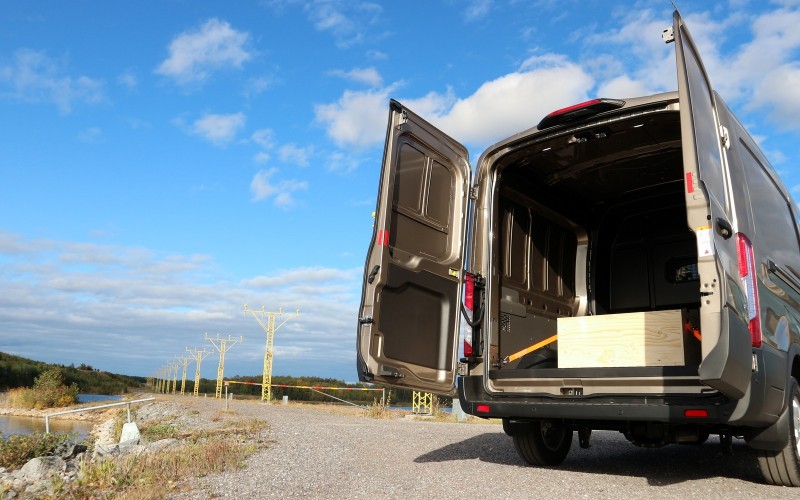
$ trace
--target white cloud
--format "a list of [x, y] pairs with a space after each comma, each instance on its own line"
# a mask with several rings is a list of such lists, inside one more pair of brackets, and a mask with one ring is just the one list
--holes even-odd
[[385, 134], [386, 118], [388, 111], [388, 98], [394, 87], [359, 92], [346, 90], [336, 103], [315, 105], [315, 112], [316, 120], [324, 125], [329, 136], [338, 146], [368, 147], [380, 142]]
[[233, 141], [238, 131], [244, 127], [246, 120], [245, 116], [242, 112], [233, 114], [207, 114], [200, 118], [194, 121], [191, 130], [193, 134], [198, 135], [217, 146], [223, 146], [228, 144]]
[[342, 70], [336, 70], [329, 72], [333, 75], [341, 78], [359, 83], [362, 83], [374, 87], [379, 87], [382, 83], [382, 78], [378, 71], [373, 67], [368, 68], [356, 68], [346, 72]]
[[360, 1], [340, 0], [316, 0], [316, 1], [304, 3], [304, 9], [316, 29], [320, 31], [330, 32], [339, 47], [348, 47], [363, 42], [367, 39], [366, 28], [380, 19], [383, 13], [383, 8], [376, 3]]
[[275, 205], [284, 209], [289, 208], [295, 205], [297, 201], [292, 197], [295, 191], [308, 189], [308, 184], [306, 181], [288, 180], [273, 181], [273, 178], [279, 171], [275, 168], [258, 171], [254, 176], [251, 182], [250, 189], [252, 196], [252, 201], [261, 201], [272, 198]]
[[250, 78], [245, 82], [243, 90], [243, 95], [248, 98], [252, 98], [266, 91], [274, 83], [274, 79], [270, 77], [257, 77], [255, 78]]
[[207, 79], [212, 71], [224, 68], [241, 68], [244, 63], [252, 58], [253, 54], [247, 50], [246, 46], [250, 37], [248, 33], [238, 31], [231, 27], [229, 23], [212, 18], [195, 30], [182, 33], [172, 40], [169, 47], [169, 56], [156, 68], [156, 73], [172, 78], [180, 84], [194, 83], [201, 82]]
[[[450, 90], [443, 94], [432, 92], [420, 98], [400, 99], [404, 104], [450, 135], [470, 144], [486, 146], [497, 140], [536, 125], [541, 118], [555, 109], [584, 100], [594, 85], [594, 79], [577, 64], [559, 55], [547, 54], [529, 58], [515, 71], [483, 84], [470, 96], [457, 100]], [[325, 125], [328, 134], [338, 146], [360, 148], [377, 145], [384, 139], [389, 96], [397, 91], [399, 83], [385, 88], [366, 91], [345, 91], [336, 103], [315, 106], [316, 120]]]
[[270, 129], [259, 129], [254, 132], [251, 136], [252, 140], [261, 147], [265, 149], [271, 149], [274, 145], [274, 131]]
[[[276, 339], [275, 373], [350, 377], [355, 360], [352, 345], [352, 317], [356, 317], [361, 274], [358, 270], [315, 267], [283, 270], [276, 273], [247, 277], [234, 284], [216, 275], [213, 261], [206, 255], [165, 255], [143, 248], [47, 240], [28, 240], [12, 233], [0, 232], [0, 310], [0, 350], [39, 360], [64, 364], [85, 362], [97, 368], [118, 373], [149, 375], [189, 347], [212, 347], [204, 339], [204, 333], [228, 332], [244, 336], [243, 346], [232, 349], [226, 356], [226, 375], [253, 375], [261, 373], [264, 352], [263, 331], [253, 318], [242, 314], [243, 305], [248, 302], [253, 310], [264, 304], [293, 313], [298, 307], [302, 314], [284, 325]], [[216, 363], [203, 363], [203, 377], [214, 377]]]
[[278, 152], [280, 160], [285, 163], [296, 165], [302, 167], [307, 167], [310, 162], [310, 158], [313, 154], [314, 148], [310, 147], [301, 148], [293, 144], [287, 144], [279, 148]]
[[484, 17], [491, 10], [492, 4], [492, 0], [470, 0], [463, 14], [466, 21], [471, 22]]
[[117, 83], [130, 90], [135, 89], [138, 85], [138, 79], [135, 74], [132, 70], [127, 70], [121, 74], [117, 78]]
[[0, 63], [0, 97], [35, 103], [54, 103], [62, 114], [69, 114], [76, 103], [96, 104], [106, 101], [104, 81], [82, 76], [73, 76], [65, 75], [60, 65], [42, 52], [22, 48], [14, 53], [11, 61], [4, 64]]
[[260, 152], [259, 152], [254, 156], [253, 161], [257, 164], [264, 164], [268, 162], [271, 158], [270, 154], [266, 152], [262, 151]]
[[362, 160], [350, 153], [346, 153], [341, 151], [335, 151], [325, 155], [325, 167], [328, 171], [342, 173], [348, 173], [356, 170], [359, 166]]

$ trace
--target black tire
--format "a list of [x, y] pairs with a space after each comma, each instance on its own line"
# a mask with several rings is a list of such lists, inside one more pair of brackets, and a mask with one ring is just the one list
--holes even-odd
[[568, 429], [562, 422], [548, 420], [530, 422], [529, 431], [516, 433], [513, 437], [514, 444], [519, 456], [529, 464], [537, 466], [555, 466], [561, 464], [569, 453], [573, 435], [573, 431]]
[[773, 485], [800, 487], [800, 386], [793, 376], [790, 380], [791, 399], [789, 409], [789, 433], [787, 445], [780, 451], [772, 451], [758, 450], [758, 456], [759, 466], [766, 482]]

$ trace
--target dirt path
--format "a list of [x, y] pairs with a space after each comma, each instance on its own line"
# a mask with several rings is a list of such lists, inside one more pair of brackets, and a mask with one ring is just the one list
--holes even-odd
[[733, 456], [723, 455], [714, 437], [704, 446], [671, 446], [656, 450], [635, 448], [616, 432], [594, 432], [591, 449], [578, 449], [577, 437], [570, 455], [561, 467], [552, 469], [528, 467], [518, 458], [511, 441], [497, 423], [458, 423], [411, 420], [402, 418], [374, 419], [360, 416], [358, 411], [327, 411], [321, 407], [269, 405], [234, 400], [228, 412], [224, 412], [224, 402], [200, 399], [174, 407], [190, 414], [181, 426], [193, 421], [199, 426], [232, 418], [257, 418], [268, 422], [268, 447], [254, 454], [239, 471], [188, 480], [192, 490], [175, 498], [435, 498], [476, 497], [503, 498], [685, 498], [689, 497], [726, 498], [785, 498], [799, 494], [793, 490], [762, 485], [754, 454], [741, 442], [735, 442]]

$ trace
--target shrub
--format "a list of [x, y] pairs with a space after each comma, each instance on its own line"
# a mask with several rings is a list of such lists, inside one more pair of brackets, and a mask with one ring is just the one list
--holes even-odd
[[47, 408], [68, 406], [76, 403], [79, 389], [75, 383], [68, 386], [64, 384], [63, 376], [60, 370], [56, 368], [52, 368], [41, 373], [39, 377], [36, 377], [32, 388], [21, 388], [9, 390], [8, 404], [14, 407], [43, 409]]
[[0, 467], [4, 467], [9, 470], [14, 470], [20, 467], [33, 458], [50, 455], [59, 444], [74, 439], [74, 435], [66, 434], [52, 434], [38, 433], [29, 435], [13, 435], [0, 439]]

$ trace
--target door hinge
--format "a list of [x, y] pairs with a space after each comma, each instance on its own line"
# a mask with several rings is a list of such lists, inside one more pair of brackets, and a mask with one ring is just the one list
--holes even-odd
[[720, 136], [722, 145], [725, 149], [729, 149], [730, 147], [730, 140], [729, 133], [728, 129], [724, 126], [720, 125]]
[[373, 323], [373, 318], [371, 317], [360, 317], [358, 320], [359, 324], [362, 325], [368, 325]]
[[667, 44], [671, 43], [675, 41], [674, 31], [674, 27], [668, 27], [662, 31], [662, 40]]
[[399, 131], [408, 121], [408, 115], [406, 110], [402, 110], [398, 125], [396, 127]]
[[470, 187], [469, 194], [469, 199], [473, 200], [477, 200], [478, 194], [478, 187], [477, 185]]

